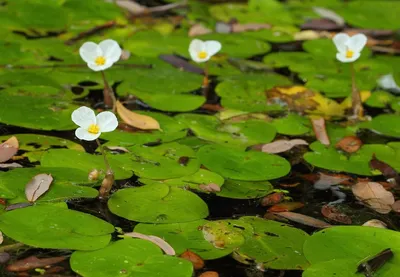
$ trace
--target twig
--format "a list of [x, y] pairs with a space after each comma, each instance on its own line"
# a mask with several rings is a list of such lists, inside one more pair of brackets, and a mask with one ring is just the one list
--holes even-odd
[[113, 21], [109, 21], [101, 25], [93, 27], [93, 28], [86, 31], [80, 33], [76, 36], [66, 41], [65, 42], [66, 45], [71, 45], [82, 39], [90, 36], [95, 34], [99, 32], [110, 28], [115, 26], [117, 22]]

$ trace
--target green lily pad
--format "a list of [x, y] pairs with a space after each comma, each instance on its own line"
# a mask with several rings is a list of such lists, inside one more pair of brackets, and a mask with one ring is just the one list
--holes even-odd
[[214, 116], [191, 114], [180, 114], [174, 118], [181, 124], [185, 124], [198, 138], [214, 142], [221, 144], [225, 144], [243, 148], [243, 149], [251, 145], [270, 142], [274, 139], [276, 132], [274, 127], [268, 122], [261, 120], [249, 120], [230, 123], [226, 121], [223, 122], [219, 120]]
[[400, 97], [396, 97], [395, 100], [394, 98], [390, 105], [391, 108], [398, 113], [400, 112]]
[[221, 191], [217, 193], [218, 196], [223, 197], [237, 199], [250, 199], [259, 198], [264, 196], [270, 193], [274, 189], [271, 183], [267, 181], [249, 181], [233, 180], [227, 179], [224, 184]]
[[15, 240], [30, 246], [41, 248], [59, 249], [88, 250], [93, 250], [105, 247], [109, 242], [111, 238], [110, 234], [114, 231], [114, 227], [110, 224], [91, 215], [59, 207], [46, 205], [38, 205], [14, 210], [1, 214], [0, 216], [0, 230], [8, 236]]
[[272, 125], [276, 128], [277, 132], [284, 135], [296, 136], [300, 135], [304, 135], [310, 132], [311, 128], [310, 127], [310, 121], [306, 118], [296, 114], [292, 113], [291, 113], [284, 117], [275, 119], [272, 121]]
[[154, 142], [168, 142], [176, 140], [185, 137], [187, 132], [184, 127], [171, 117], [161, 113], [140, 111], [136, 111], [134, 112], [152, 117], [158, 121], [160, 125], [162, 131], [155, 130], [151, 131], [142, 131], [129, 132], [117, 129], [115, 131], [102, 134], [102, 138], [109, 141], [104, 145], [109, 146], [131, 146], [139, 144], [144, 144]]
[[0, 197], [3, 198], [8, 199], [10, 204], [23, 202], [27, 202], [25, 194], [25, 186], [35, 175], [43, 173], [52, 175], [53, 181], [49, 190], [41, 197], [36, 201], [41, 202], [49, 202], [62, 201], [70, 199], [87, 198], [95, 198], [98, 194], [97, 190], [89, 187], [79, 186], [79, 184], [93, 185], [93, 181], [88, 181], [88, 175], [86, 172], [72, 168], [50, 168], [36, 167], [34, 168], [18, 168], [5, 172], [0, 172]]
[[236, 252], [241, 256], [247, 257], [253, 260], [257, 263], [263, 263], [265, 268], [280, 269], [290, 270], [291, 269], [295, 269], [299, 270], [307, 268], [309, 264], [303, 253], [303, 244], [309, 236], [308, 234], [301, 230], [282, 223], [255, 217], [241, 217], [239, 221], [249, 224], [253, 227], [253, 233], [249, 234], [244, 233], [245, 235], [245, 243], [242, 244]]
[[102, 249], [94, 251], [77, 251], [72, 254], [70, 262], [72, 270], [84, 277], [115, 277], [123, 275], [129, 277], [139, 277], [156, 276], [158, 275], [168, 277], [188, 277], [192, 276], [193, 270], [193, 266], [189, 261], [176, 257], [164, 255], [156, 245], [148, 241], [137, 239], [126, 238], [112, 243], [108, 246]]
[[200, 163], [210, 170], [215, 172], [226, 178], [250, 181], [260, 181], [278, 178], [286, 175], [290, 170], [290, 165], [288, 161], [276, 155], [273, 155], [260, 152], [246, 152], [237, 150], [221, 145], [205, 145], [197, 153]]
[[108, 206], [111, 212], [119, 216], [135, 221], [146, 223], [176, 223], [193, 221], [204, 218], [208, 216], [208, 208], [206, 203], [195, 194], [189, 191], [178, 188], [168, 186], [164, 184], [156, 184], [139, 187], [123, 189], [119, 190], [111, 196], [108, 202]]
[[202, 230], [204, 225], [210, 221], [203, 220], [197, 220], [193, 222], [165, 224], [144, 224], [140, 223], [134, 227], [134, 231], [137, 232], [149, 235], [153, 235], [161, 237], [173, 247], [177, 255], [180, 255], [187, 250], [189, 250], [199, 255], [202, 259], [209, 260], [217, 259], [228, 255], [234, 250], [231, 248], [219, 249], [214, 247], [213, 244], [204, 239], [203, 231]]
[[[149, 147], [138, 145], [129, 147], [129, 150], [133, 153], [129, 154], [132, 163], [128, 165], [135, 173], [138, 177], [153, 179], [165, 179], [178, 178], [183, 176], [190, 175], [198, 171], [200, 167], [200, 165], [194, 151], [190, 147], [173, 142], [170, 143], [162, 144], [158, 146]], [[180, 161], [181, 159], [188, 160], [187, 162]]]
[[[43, 167], [57, 167], [78, 169], [85, 172], [88, 174], [94, 169], [101, 170], [105, 172], [107, 170], [104, 161], [103, 157], [100, 155], [93, 155], [83, 152], [74, 150], [66, 149], [52, 149], [42, 155], [40, 162]], [[115, 179], [117, 180], [130, 178], [133, 174], [129, 162], [130, 160], [128, 154], [123, 154], [119, 155], [108, 155], [107, 158], [113, 171], [114, 171]]]
[[5, 72], [0, 75], [0, 82], [2, 86], [11, 87], [22, 87], [23, 90], [26, 86], [36, 87], [45, 86], [52, 87], [55, 89], [62, 90], [62, 87], [51, 77], [38, 73], [26, 72], [17, 70], [12, 72]]
[[210, 221], [202, 226], [202, 231], [204, 239], [212, 243], [215, 248], [220, 249], [228, 249], [232, 252], [237, 248], [242, 245], [245, 241], [244, 233], [252, 231], [251, 226], [244, 224], [240, 221], [236, 220], [218, 220], [216, 221]]
[[[342, 259], [336, 259], [319, 263], [313, 264], [304, 271], [302, 275], [304, 277], [317, 277], [321, 276], [330, 277], [334, 277], [338, 276], [345, 277], [358, 277], [361, 275], [358, 273], [356, 273], [357, 267], [357, 263], [355, 263], [353, 259], [344, 258]], [[379, 270], [379, 275], [375, 276], [386, 276], [388, 277], [393, 275], [381, 275]]]
[[254, 112], [277, 111], [283, 110], [281, 106], [277, 104], [268, 104], [265, 91], [276, 86], [288, 85], [291, 82], [286, 78], [277, 74], [243, 74], [241, 75], [227, 77], [221, 78], [222, 82], [219, 83], [216, 88], [216, 93], [222, 98], [221, 103], [223, 107], [242, 111]]
[[202, 185], [214, 184], [220, 187], [224, 184], [224, 178], [214, 172], [203, 169], [200, 168], [197, 172], [191, 175], [185, 176], [179, 178], [162, 180], [156, 180], [141, 178], [137, 181], [147, 185], [156, 184], [165, 184], [171, 186], [176, 186], [182, 188], [188, 188], [203, 191], [199, 186]]
[[[367, 257], [378, 253], [386, 248], [391, 248], [394, 255], [376, 274], [376, 276], [395, 276], [400, 268], [400, 259], [398, 253], [400, 250], [399, 236], [398, 232], [390, 230], [372, 227], [358, 226], [335, 226], [315, 233], [304, 242], [304, 254], [313, 266], [309, 269], [312, 273], [312, 267], [316, 266], [316, 270], [321, 270], [322, 263], [335, 260], [346, 259], [346, 264], [352, 263], [352, 275], [347, 276], [359, 276], [359, 274], [355, 274], [358, 263]], [[330, 276], [335, 269], [330, 266], [326, 268], [323, 276]], [[317, 276], [309, 273], [305, 276]]]
[[370, 107], [380, 108], [384, 108], [392, 102], [393, 102], [395, 98], [396, 97], [391, 94], [385, 91], [375, 91], [377, 92], [373, 92], [371, 96], [366, 100], [365, 104]]
[[400, 115], [388, 114], [382, 114], [373, 118], [371, 121], [361, 124], [360, 127], [363, 128], [369, 129], [377, 133], [382, 135], [400, 138], [400, 129], [397, 127], [400, 126]]

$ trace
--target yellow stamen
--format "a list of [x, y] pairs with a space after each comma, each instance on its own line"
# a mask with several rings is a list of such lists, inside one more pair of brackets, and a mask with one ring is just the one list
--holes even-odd
[[98, 56], [95, 60], [96, 65], [100, 66], [105, 64], [106, 62], [106, 58], [103, 56]]
[[354, 52], [348, 49], [346, 52], [346, 58], [352, 58], [354, 54]]
[[205, 59], [207, 56], [207, 52], [203, 51], [200, 51], [197, 55], [199, 59]]
[[100, 130], [100, 127], [96, 124], [91, 124], [87, 130], [89, 133], [94, 134], [98, 134]]

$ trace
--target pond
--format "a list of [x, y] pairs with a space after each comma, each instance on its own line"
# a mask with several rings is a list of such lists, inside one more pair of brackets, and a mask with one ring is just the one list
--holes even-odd
[[0, 56], [0, 256], [1, 276], [107, 277], [122, 276], [226, 277], [293, 276], [393, 276], [400, 271], [400, 175], [400, 71], [399, 22], [400, 2], [365, 0], [287, 0], [211, 1], [53, 0], [5, 0], [0, 2], [1, 23]]

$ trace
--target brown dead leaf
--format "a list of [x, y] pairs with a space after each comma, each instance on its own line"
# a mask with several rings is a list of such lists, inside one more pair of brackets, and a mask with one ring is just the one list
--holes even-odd
[[313, 110], [317, 108], [318, 104], [313, 98], [316, 94], [312, 91], [302, 86], [293, 86], [289, 87], [275, 87], [271, 89], [266, 92], [268, 103], [273, 104], [278, 104], [283, 106], [287, 106], [289, 110], [299, 112], [304, 112], [308, 110]]
[[273, 206], [268, 209], [268, 212], [273, 212], [271, 213], [278, 212], [286, 212], [291, 211], [304, 207], [304, 204], [300, 202], [283, 202]]
[[305, 140], [301, 139], [293, 139], [291, 140], [277, 140], [271, 143], [265, 144], [260, 148], [262, 152], [274, 154], [284, 152], [289, 150], [296, 146], [301, 145], [308, 145], [308, 144]]
[[13, 136], [1, 144], [0, 145], [0, 163], [4, 162], [12, 158], [17, 152], [19, 147], [19, 143], [16, 137], [14, 136]]
[[372, 169], [374, 169], [379, 170], [386, 179], [394, 179], [395, 182], [397, 186], [400, 186], [400, 177], [396, 170], [392, 167], [386, 163], [377, 159], [374, 153], [373, 156], [369, 164]]
[[361, 147], [363, 144], [363, 142], [358, 137], [354, 136], [349, 136], [342, 138], [340, 141], [336, 143], [335, 147], [344, 151], [348, 153], [354, 153], [358, 151]]
[[273, 213], [276, 215], [290, 220], [301, 224], [318, 228], [325, 228], [333, 226], [323, 221], [312, 217], [297, 213], [291, 212], [280, 212], [278, 213]]
[[125, 153], [129, 153], [130, 152], [127, 148], [119, 146], [106, 146], [105, 148], [112, 151], [117, 151]]
[[34, 202], [41, 196], [48, 191], [53, 180], [53, 178], [50, 174], [46, 174], [42, 173], [35, 176], [26, 184], [25, 189], [25, 193], [26, 197], [29, 202]]
[[213, 271], [205, 271], [207, 272], [203, 272], [199, 277], [219, 277], [219, 274], [217, 272]]
[[186, 250], [185, 252], [180, 255], [180, 257], [189, 261], [193, 264], [193, 268], [196, 270], [199, 270], [203, 268], [205, 264], [203, 259], [195, 253], [191, 252], [190, 250]]
[[400, 200], [395, 201], [392, 205], [393, 212], [394, 211], [398, 213], [400, 213]]
[[329, 189], [331, 186], [341, 184], [349, 180], [351, 180], [351, 177], [343, 174], [327, 174], [320, 172], [317, 174], [319, 175], [319, 179], [314, 182], [314, 187], [315, 189], [324, 190]]
[[261, 201], [261, 205], [264, 206], [269, 206], [277, 204], [283, 201], [284, 199], [285, 194], [281, 192], [277, 192], [270, 194], [264, 197]]
[[221, 189], [217, 184], [211, 183], [209, 184], [203, 184], [199, 185], [199, 188], [204, 191], [209, 192], [220, 192], [221, 190]]
[[311, 121], [313, 128], [315, 134], [317, 139], [323, 144], [326, 145], [330, 145], [330, 142], [329, 137], [327, 133], [325, 123], [325, 119], [321, 117], [317, 118], [312, 118]]
[[2, 232], [0, 230], [0, 244], [2, 244], [4, 240]]
[[270, 29], [271, 27], [271, 25], [270, 24], [260, 23], [249, 23], [245, 24], [236, 23], [232, 24], [231, 25], [231, 32], [236, 33], [248, 31], [255, 31], [265, 29]]
[[168, 255], [173, 256], [175, 255], [175, 251], [171, 245], [169, 244], [164, 240], [156, 236], [151, 235], [147, 235], [136, 232], [129, 232], [131, 233], [126, 233], [123, 235], [128, 236], [133, 238], [137, 238], [149, 241], [153, 243], [159, 247]]
[[123, 104], [118, 101], [116, 101], [116, 107], [118, 115], [119, 115], [124, 122], [133, 127], [145, 130], [149, 130], [152, 129], [156, 130], [160, 130], [160, 126], [158, 122], [153, 118], [149, 116], [138, 114], [134, 112], [131, 111], [123, 106]]
[[343, 213], [342, 213], [335, 207], [331, 205], [324, 205], [321, 210], [322, 215], [326, 218], [330, 220], [345, 224], [351, 224], [352, 222], [351, 218]]
[[67, 259], [67, 257], [61, 256], [62, 257], [58, 257], [44, 258], [40, 259], [35, 256], [30, 256], [26, 258], [21, 260], [16, 261], [13, 263], [7, 266], [6, 270], [12, 272], [21, 272], [26, 271], [37, 268], [41, 268], [54, 264], [61, 262]]
[[8, 163], [0, 164], [0, 168], [22, 168], [23, 166], [17, 163], [13, 162], [14, 163]]
[[360, 200], [371, 208], [380, 213], [385, 214], [389, 213], [392, 209], [391, 205], [393, 205], [395, 201], [394, 202], [394, 197], [392, 193], [384, 189], [382, 185], [376, 182], [359, 182], [352, 187], [353, 194]]
[[378, 228], [382, 228], [386, 229], [387, 228], [387, 224], [380, 220], [376, 219], [372, 219], [368, 221], [363, 224], [362, 226], [374, 227]]
[[204, 26], [203, 24], [197, 23], [198, 24], [194, 24], [190, 29], [188, 34], [190, 38], [191, 37], [212, 33], [212, 30]]

